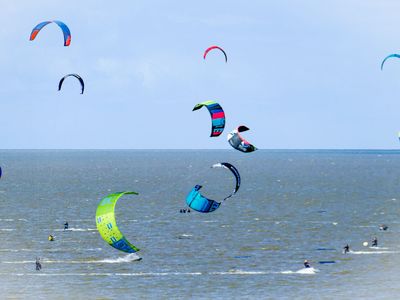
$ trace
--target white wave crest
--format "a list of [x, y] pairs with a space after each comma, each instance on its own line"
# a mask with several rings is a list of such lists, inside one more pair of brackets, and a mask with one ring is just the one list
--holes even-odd
[[100, 263], [123, 263], [135, 261], [141, 260], [141, 258], [136, 254], [134, 252], [123, 257], [120, 257], [112, 259], [105, 259], [97, 261], [95, 261], [93, 262]]
[[320, 271], [319, 270], [311, 267], [312, 268], [304, 268], [297, 271], [291, 271], [291, 270], [279, 272], [281, 274], [300, 274], [311, 275], [315, 274]]
[[362, 254], [389, 254], [400, 253], [400, 251], [351, 251], [348, 253], [357, 255]]

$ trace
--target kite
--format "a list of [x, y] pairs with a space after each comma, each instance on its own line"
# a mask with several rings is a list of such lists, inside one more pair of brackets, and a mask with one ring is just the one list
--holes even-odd
[[218, 163], [213, 165], [212, 168], [222, 168], [220, 167], [227, 169], [231, 171], [235, 177], [236, 181], [235, 187], [232, 193], [228, 196], [223, 199], [224, 201], [229, 198], [236, 194], [240, 187], [241, 182], [241, 178], [239, 173], [237, 169], [231, 164], [226, 162], [221, 162], [223, 163]]
[[249, 128], [243, 125], [240, 126], [233, 130], [227, 135], [227, 139], [230, 145], [234, 148], [242, 152], [252, 152], [256, 150], [257, 150], [257, 148], [242, 137], [239, 133], [242, 132], [249, 130]]
[[204, 106], [206, 106], [209, 111], [212, 121], [212, 128], [210, 137], [218, 137], [223, 132], [225, 125], [225, 115], [223, 110], [221, 106], [217, 103], [213, 101], [206, 101], [201, 103], [200, 103], [195, 106], [192, 111], [198, 110]]
[[227, 55], [226, 53], [221, 47], [217, 46], [212, 46], [208, 48], [207, 48], [204, 53], [203, 57], [205, 60], [208, 53], [209, 52], [214, 49], [218, 49], [219, 50], [223, 53], [225, 57], [225, 61], [227, 62]]
[[220, 202], [207, 198], [201, 195], [199, 191], [202, 187], [201, 185], [196, 185], [189, 193], [186, 198], [186, 202], [189, 207], [196, 211], [204, 213], [208, 213], [214, 211], [219, 208], [222, 202], [231, 197], [239, 190], [241, 181], [240, 175], [237, 169], [232, 165], [228, 163], [217, 163], [212, 166], [212, 168], [216, 168], [221, 167], [225, 168], [231, 171], [235, 177], [236, 181], [235, 187], [232, 193], [226, 197]]
[[66, 78], [70, 76], [76, 77], [80, 82], [81, 86], [81, 94], [85, 93], [84, 92], [84, 82], [82, 78], [77, 74], [69, 74], [65, 76], [60, 80], [59, 84], [58, 89], [60, 92], [63, 83]]
[[56, 23], [61, 29], [63, 33], [64, 37], [64, 46], [69, 46], [71, 41], [71, 36], [69, 28], [68, 29], [67, 25], [60, 21], [55, 20], [53, 21], [45, 21], [40, 23], [34, 27], [32, 31], [30, 36], [30, 40], [33, 41], [36, 37], [40, 30], [47, 25], [51, 23]]
[[138, 195], [138, 193], [129, 191], [125, 191], [111, 194], [106, 197], [102, 199], [97, 208], [96, 215], [96, 222], [97, 228], [101, 236], [108, 244], [117, 249], [124, 252], [130, 253], [134, 253], [140, 250], [140, 249], [131, 244], [120, 231], [117, 226], [115, 218], [115, 206], [119, 198], [124, 195]]
[[381, 70], [383, 70], [383, 67], [386, 60], [393, 57], [398, 58], [400, 58], [400, 55], [398, 54], [392, 54], [390, 55], [389, 55], [382, 61], [381, 66]]

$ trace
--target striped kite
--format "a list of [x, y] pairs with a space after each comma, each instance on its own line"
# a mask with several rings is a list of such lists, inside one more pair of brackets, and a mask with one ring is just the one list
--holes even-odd
[[218, 137], [223, 132], [225, 125], [225, 115], [223, 110], [221, 106], [217, 103], [213, 101], [206, 101], [201, 103], [200, 103], [195, 106], [192, 111], [198, 110], [204, 106], [206, 106], [211, 116], [212, 122], [212, 128], [210, 137]]
[[30, 40], [33, 41], [36, 37], [40, 30], [47, 25], [51, 23], [56, 23], [61, 29], [63, 33], [64, 37], [64, 46], [69, 46], [71, 42], [71, 36], [69, 28], [68, 29], [67, 25], [60, 21], [55, 20], [53, 21], [45, 21], [40, 23], [34, 27], [32, 31], [30, 36]]

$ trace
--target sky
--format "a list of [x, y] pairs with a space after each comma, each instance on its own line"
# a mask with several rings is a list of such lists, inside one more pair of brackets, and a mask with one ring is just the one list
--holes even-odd
[[[341, 0], [179, 1], [35, 1], [14, 1], [0, 0], [0, 131], [1, 149], [230, 149], [225, 135], [241, 124], [251, 129], [242, 135], [259, 149], [399, 149], [397, 134], [400, 129], [400, 59], [386, 61], [384, 70], [380, 71], [380, 63], [388, 54], [400, 52], [400, 0]], [[226, 115], [225, 132], [219, 138], [210, 138], [211, 124], [209, 113], [205, 108], [192, 112], [194, 105], [207, 100], [214, 100], [222, 106]], [[56, 24], [47, 25], [32, 42], [28, 39], [33, 27], [44, 20], [61, 20], [70, 27], [72, 38], [70, 47], [64, 47], [62, 33]], [[81, 96], [79, 82], [70, 77], [64, 82], [62, 90], [58, 91], [58, 81], [68, 73], [78, 73], [85, 80], [85, 93]], [[207, 59], [203, 60], [203, 51], [211, 45], [221, 46], [228, 54], [228, 64], [218, 51], [210, 52]]]

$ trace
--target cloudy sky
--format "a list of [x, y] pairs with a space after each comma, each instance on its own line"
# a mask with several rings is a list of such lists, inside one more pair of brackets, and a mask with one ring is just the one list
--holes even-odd
[[[380, 63], [386, 55], [400, 52], [400, 1], [351, 0], [255, 1], [54, 1], [14, 1], [0, 0], [0, 113], [0, 137], [2, 149], [48, 148], [65, 149], [229, 149], [225, 134], [242, 123], [251, 129], [244, 137], [261, 149], [342, 148], [398, 148], [397, 132], [400, 128], [400, 60], [392, 59], [386, 63], [384, 71], [380, 71]], [[227, 120], [224, 134], [217, 138], [210, 138], [210, 118], [206, 109], [192, 112], [194, 105], [205, 100], [216, 100], [224, 108]], [[30, 32], [35, 25], [44, 20], [61, 20], [69, 26], [72, 36], [71, 47], [64, 47], [61, 30], [54, 23], [41, 30], [35, 41], [29, 41]], [[85, 94], [81, 96], [79, 83], [72, 78], [65, 81], [61, 93], [57, 89], [60, 78], [69, 73], [79, 73], [86, 83]], [[220, 45], [228, 54], [228, 64], [217, 50], [203, 60], [203, 52], [209, 45]]]

